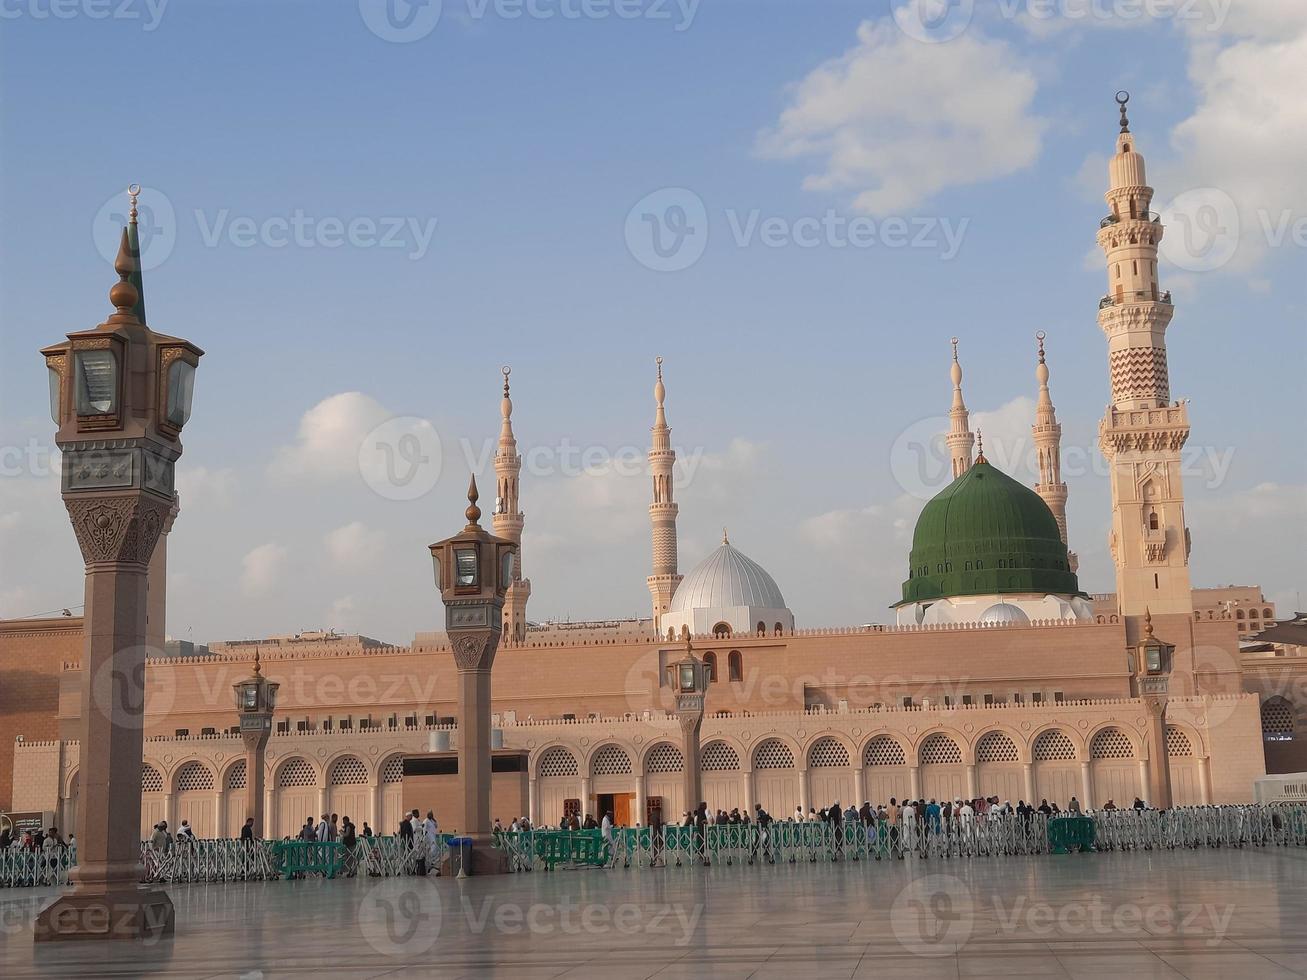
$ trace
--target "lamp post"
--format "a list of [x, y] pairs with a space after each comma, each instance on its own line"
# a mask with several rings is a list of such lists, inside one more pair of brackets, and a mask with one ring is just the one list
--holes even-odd
[[202, 351], [185, 340], [154, 332], [145, 324], [135, 200], [138, 189], [133, 185], [130, 223], [123, 231], [115, 266], [119, 278], [108, 294], [115, 311], [95, 329], [67, 334], [67, 340], [41, 350], [49, 370], [51, 415], [58, 427], [55, 440], [62, 452], [62, 494], [85, 564], [85, 616], [80, 705], [80, 799], [77, 828], [79, 863], [71, 875], [72, 887], [40, 912], [35, 925], [36, 940], [155, 938], [173, 933], [174, 909], [165, 891], [155, 886], [140, 886], [141, 789], [147, 620], [147, 573], [151, 557], [174, 500], [174, 464], [183, 451], [179, 435], [190, 414], [194, 375]]
[[1144, 619], [1144, 637], [1137, 647], [1138, 653], [1135, 674], [1135, 695], [1143, 700], [1148, 710], [1147, 732], [1150, 760], [1148, 785], [1141, 788], [1153, 806], [1159, 809], [1169, 809], [1172, 805], [1172, 793], [1169, 768], [1169, 755], [1166, 736], [1166, 714], [1169, 696], [1169, 677], [1171, 673], [1174, 647], [1155, 638], [1150, 611], [1146, 609]]
[[278, 683], [271, 682], [262, 676], [259, 653], [256, 647], [252, 676], [233, 685], [237, 710], [239, 714], [241, 735], [246, 751], [246, 784], [247, 798], [246, 815], [254, 820], [252, 831], [256, 838], [266, 838], [264, 803], [265, 749], [270, 737]]
[[673, 681], [675, 710], [683, 736], [683, 785], [688, 810], [695, 811], [702, 800], [701, 747], [700, 738], [708, 679], [706, 665], [694, 655], [691, 639], [687, 636], [685, 642], [685, 657], [669, 666]]
[[475, 477], [468, 489], [467, 525], [459, 534], [430, 545], [436, 580], [446, 610], [446, 627], [458, 674], [458, 775], [462, 796], [462, 819], [458, 831], [473, 842], [461, 851], [464, 873], [477, 874], [507, 872], [505, 853], [490, 847], [491, 733], [491, 668], [500, 641], [505, 594], [512, 581], [516, 544], [482, 530]]

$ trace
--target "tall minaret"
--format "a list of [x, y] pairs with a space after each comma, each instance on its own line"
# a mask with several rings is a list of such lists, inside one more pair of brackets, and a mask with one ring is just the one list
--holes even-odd
[[661, 616], [668, 610], [673, 596], [682, 579], [678, 571], [677, 538], [676, 521], [679, 507], [673, 500], [673, 472], [676, 456], [670, 442], [670, 429], [667, 424], [664, 405], [666, 392], [662, 376], [662, 357], [657, 357], [657, 379], [654, 390], [656, 405], [655, 423], [652, 429], [652, 444], [649, 457], [653, 486], [653, 498], [649, 510], [652, 528], [652, 574], [646, 579], [652, 598], [654, 629], [661, 634]]
[[512, 581], [506, 593], [503, 611], [503, 636], [510, 641], [521, 641], [525, 639], [527, 621], [526, 608], [531, 590], [530, 581], [521, 577], [521, 536], [524, 524], [524, 515], [519, 509], [519, 477], [522, 461], [518, 451], [511, 420], [512, 408], [509, 385], [510, 368], [504, 365], [501, 407], [502, 424], [494, 464], [496, 476], [496, 496], [492, 521], [494, 534], [512, 541], [519, 546], [514, 556]]
[[963, 399], [961, 384], [963, 375], [957, 352], [958, 338], [954, 336], [951, 340], [953, 351], [953, 363], [951, 369], [951, 375], [953, 386], [952, 405], [949, 413], [950, 429], [946, 441], [950, 451], [953, 479], [959, 477], [970, 468], [975, 437], [969, 429], [969, 414]]
[[1112, 212], [1102, 220], [1096, 239], [1106, 255], [1109, 290], [1099, 303], [1098, 320], [1108, 340], [1112, 401], [1100, 425], [1100, 447], [1109, 464], [1113, 505], [1113, 523], [1109, 543], [1116, 570], [1118, 604], [1124, 617], [1177, 613], [1193, 615], [1188, 564], [1190, 541], [1185, 519], [1180, 454], [1190, 432], [1186, 406], [1170, 398], [1165, 333], [1174, 313], [1169, 293], [1159, 291], [1157, 257], [1164, 226], [1150, 208], [1154, 190], [1146, 184], [1144, 158], [1138, 153], [1126, 114], [1127, 93], [1118, 93], [1120, 127], [1115, 154], [1109, 162], [1109, 188], [1105, 198]]
[[[1045, 332], [1037, 331], [1038, 359], [1036, 374], [1039, 387], [1035, 423], [1032, 427], [1033, 440], [1037, 453], [1039, 480], [1035, 487], [1036, 493], [1046, 502], [1056, 521], [1063, 543], [1068, 544], [1066, 513], [1068, 490], [1060, 475], [1060, 447], [1061, 425], [1057, 422], [1048, 384], [1049, 371], [1045, 361]], [[1074, 572], [1078, 570], [1078, 557], [1072, 552], [1068, 552], [1070, 568]]]

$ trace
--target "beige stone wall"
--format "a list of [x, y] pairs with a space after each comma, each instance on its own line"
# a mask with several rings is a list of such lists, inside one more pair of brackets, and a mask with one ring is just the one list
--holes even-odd
[[[1144, 792], [1148, 768], [1162, 756], [1147, 743], [1147, 711], [1140, 700], [1127, 698], [1037, 704], [762, 713], [704, 719], [705, 794], [711, 807], [748, 809], [757, 801], [776, 816], [788, 816], [794, 808], [910, 797], [1048, 798], [1066, 807], [1072, 794], [1096, 807], [1112, 797], [1119, 805]], [[652, 797], [661, 799], [664, 819], [675, 819], [695, 801], [682, 800], [679, 727], [672, 716], [651, 715], [570, 722], [520, 722], [503, 725], [504, 746], [529, 752], [529, 800], [533, 818], [556, 824], [568, 800], [597, 815], [601, 804], [619, 805], [641, 820]], [[401, 757], [456, 745], [457, 731], [420, 729], [274, 735], [268, 746], [266, 806], [273, 835], [293, 835], [307, 818], [333, 811], [391, 833], [403, 810]], [[1178, 803], [1250, 801], [1254, 777], [1263, 774], [1256, 695], [1215, 695], [1172, 701], [1167, 756]], [[186, 817], [201, 836], [234, 836], [245, 804], [240, 737], [224, 736], [150, 739], [145, 743], [146, 791], [143, 795], [142, 831], [164, 818], [174, 827]], [[77, 744], [57, 742], [15, 746], [16, 765], [25, 774], [23, 808], [55, 810], [67, 823], [76, 807]], [[494, 814], [507, 821], [519, 814]]]

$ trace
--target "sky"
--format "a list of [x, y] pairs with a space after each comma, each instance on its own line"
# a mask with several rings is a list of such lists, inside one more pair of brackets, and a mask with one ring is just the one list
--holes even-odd
[[62, 504], [40, 347], [103, 321], [128, 183], [140, 182], [148, 323], [205, 349], [177, 476], [182, 508], [169, 541], [169, 635], [199, 642], [333, 628], [402, 644], [443, 622], [426, 545], [460, 529], [469, 471], [490, 488], [503, 365], [511, 365], [532, 620], [648, 616], [648, 452], [655, 356], [663, 357], [677, 470], [681, 572], [729, 538], [774, 575], [802, 628], [891, 621], [918, 510], [948, 479], [940, 442], [950, 401], [950, 337], [958, 336], [965, 395], [991, 461], [1032, 485], [1035, 331], [1045, 330], [1053, 397], [1062, 426], [1069, 532], [1086, 592], [1111, 591], [1109, 487], [1095, 432], [1109, 397], [1105, 340], [1095, 321], [1106, 272], [1095, 242], [1122, 91], [1168, 231], [1160, 274], [1177, 307], [1168, 335], [1172, 397], [1191, 399], [1185, 478], [1194, 585], [1257, 584], [1287, 613], [1307, 581], [1307, 489], [1302, 406], [1307, 210], [1307, 8], [1297, 0], [434, 0], [111, 0], [4, 0], [0, 15], [0, 617], [23, 617], [82, 604], [81, 560]]

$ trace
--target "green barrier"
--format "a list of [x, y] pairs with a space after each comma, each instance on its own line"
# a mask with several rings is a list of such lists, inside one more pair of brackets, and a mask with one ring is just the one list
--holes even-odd
[[1094, 820], [1085, 816], [1055, 818], [1048, 821], [1048, 840], [1051, 852], [1057, 854], [1064, 854], [1073, 849], [1077, 851], [1088, 851], [1093, 849], [1096, 831]]
[[339, 842], [318, 842], [293, 840], [272, 843], [270, 858], [273, 871], [282, 876], [294, 874], [320, 874], [333, 879], [345, 867], [347, 855], [345, 846]]
[[554, 870], [558, 864], [603, 867], [607, 865], [611, 857], [611, 847], [603, 838], [600, 830], [584, 830], [580, 831], [533, 831], [526, 833], [503, 832], [498, 839], [499, 846], [520, 853], [524, 852], [544, 864], [547, 870]]

